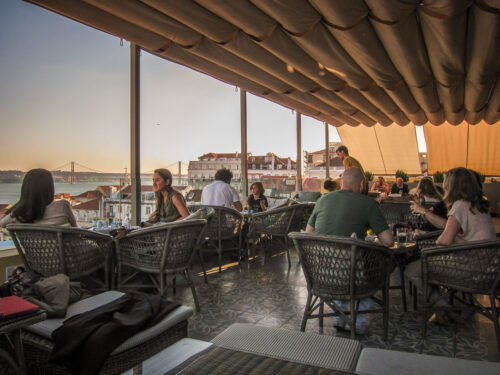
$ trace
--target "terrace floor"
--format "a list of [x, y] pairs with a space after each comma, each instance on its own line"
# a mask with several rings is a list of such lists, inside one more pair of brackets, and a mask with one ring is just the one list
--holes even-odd
[[[202, 311], [190, 317], [188, 337], [209, 341], [233, 323], [248, 323], [299, 331], [307, 294], [306, 282], [295, 249], [291, 249], [292, 265], [289, 270], [285, 252], [279, 252], [266, 258], [259, 252], [256, 261], [244, 262], [239, 267], [237, 263], [228, 263], [226, 269], [218, 273], [216, 256], [205, 255], [206, 268], [211, 270], [208, 284], [204, 284], [199, 264], [194, 266], [193, 274]], [[426, 341], [421, 340], [419, 315], [412, 311], [411, 301], [408, 301], [408, 312], [404, 313], [402, 305], [400, 290], [390, 290], [389, 342], [382, 341], [382, 314], [372, 314], [371, 323], [365, 335], [356, 336], [364, 346], [469, 359], [495, 361], [498, 357], [493, 323], [484, 317], [477, 314], [460, 319], [454, 324], [448, 327], [428, 324], [428, 332]], [[189, 289], [181, 287], [173, 299], [194, 307], [193, 299]], [[333, 318], [325, 318], [323, 334], [349, 337], [349, 333], [337, 331], [333, 326]], [[318, 319], [308, 320], [306, 332], [319, 332]], [[225, 253], [225, 259], [230, 262], [230, 253]]]

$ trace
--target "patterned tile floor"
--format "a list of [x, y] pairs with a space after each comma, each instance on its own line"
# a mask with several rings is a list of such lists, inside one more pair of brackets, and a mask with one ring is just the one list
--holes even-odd
[[[230, 263], [230, 253], [224, 253], [224, 258], [228, 263], [226, 269], [218, 273], [216, 256], [205, 256], [206, 268], [212, 268], [208, 277], [209, 283], [205, 284], [198, 265], [194, 265], [193, 274], [202, 311], [194, 314], [189, 321], [189, 337], [202, 340], [209, 341], [233, 323], [237, 322], [257, 324], [272, 327], [278, 327], [299, 331], [307, 294], [306, 282], [295, 249], [291, 249], [292, 266], [289, 270], [285, 252], [264, 258], [261, 252], [253, 262], [244, 262], [239, 267], [237, 263]], [[389, 342], [382, 341], [382, 318], [380, 314], [372, 314], [372, 319], [366, 334], [356, 337], [367, 347], [372, 347], [461, 358], [494, 361], [498, 360], [494, 328], [492, 322], [477, 314], [461, 320], [448, 328], [428, 323], [428, 335], [425, 341], [421, 340], [419, 316], [413, 311], [409, 300], [409, 312], [403, 312], [400, 290], [390, 290], [390, 297]], [[191, 291], [187, 288], [178, 288], [175, 300], [194, 307]], [[331, 318], [325, 318], [323, 334], [349, 337], [349, 333], [337, 332]], [[318, 320], [308, 320], [306, 331], [319, 332]]]

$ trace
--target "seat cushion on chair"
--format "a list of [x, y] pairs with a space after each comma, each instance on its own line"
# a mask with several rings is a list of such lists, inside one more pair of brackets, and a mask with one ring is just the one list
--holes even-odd
[[490, 362], [461, 359], [446, 357], [381, 349], [371, 348], [366, 348], [362, 350], [355, 372], [364, 375], [425, 375], [429, 374], [450, 375], [473, 375], [477, 374], [486, 375], [500, 374], [500, 364], [495, 362]]
[[116, 291], [107, 291], [76, 302], [68, 306], [65, 318], [60, 318], [48, 319], [27, 327], [26, 329], [31, 332], [49, 339], [53, 338], [51, 333], [61, 326], [65, 320], [75, 315], [89, 311], [120, 298], [124, 293]]
[[303, 364], [325, 368], [347, 371], [353, 371], [361, 350], [361, 345], [358, 341], [345, 338], [321, 335], [313, 333], [307, 333], [247, 324], [235, 323], [212, 340], [215, 345], [229, 349], [240, 351]]
[[[92, 310], [117, 299], [125, 294], [117, 291], [107, 291], [80, 301], [74, 303], [69, 306], [65, 318], [49, 319], [29, 326], [25, 329], [33, 333], [44, 337], [48, 339], [52, 339], [52, 332], [63, 325], [64, 320], [81, 313]], [[112, 355], [122, 352], [151, 339], [182, 321], [187, 319], [193, 314], [193, 310], [189, 307], [181, 305], [172, 311], [159, 322], [155, 325], [144, 330], [129, 338], [113, 351]]]
[[172, 311], [159, 322], [155, 325], [146, 329], [131, 337], [124, 342], [110, 354], [113, 355], [122, 352], [140, 344], [149, 340], [179, 323], [184, 320], [187, 320], [193, 313], [193, 308], [182, 305]]

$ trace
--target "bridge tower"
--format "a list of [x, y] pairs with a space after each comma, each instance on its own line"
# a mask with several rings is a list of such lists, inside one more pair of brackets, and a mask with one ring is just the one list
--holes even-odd
[[75, 167], [74, 169], [75, 162], [73, 161], [71, 161], [71, 181], [70, 179], [71, 184], [75, 184]]

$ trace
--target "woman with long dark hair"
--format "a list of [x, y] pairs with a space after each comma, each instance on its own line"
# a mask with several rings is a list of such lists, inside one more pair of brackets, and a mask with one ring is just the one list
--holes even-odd
[[248, 211], [259, 212], [267, 211], [268, 203], [267, 199], [264, 195], [265, 190], [261, 182], [255, 182], [251, 184], [250, 189], [251, 194], [246, 198], [247, 205]]
[[54, 184], [52, 174], [48, 171], [44, 169], [32, 169], [25, 174], [22, 184], [20, 200], [9, 209], [0, 221], [0, 227], [4, 227], [11, 223], [28, 223], [69, 226], [76, 227], [76, 221], [69, 202], [65, 200], [54, 201]]
[[168, 169], [160, 168], [155, 170], [154, 169], [153, 182], [153, 188], [155, 195], [156, 209], [149, 217], [149, 222], [170, 222], [182, 219], [190, 215], [186, 205], [183, 196], [172, 188], [172, 174]]

